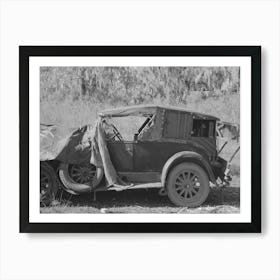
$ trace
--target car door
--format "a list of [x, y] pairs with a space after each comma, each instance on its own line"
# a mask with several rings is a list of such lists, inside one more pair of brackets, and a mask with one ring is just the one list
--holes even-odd
[[132, 172], [134, 168], [133, 165], [133, 148], [134, 142], [132, 141], [111, 141], [107, 143], [107, 145], [111, 160], [117, 172]]

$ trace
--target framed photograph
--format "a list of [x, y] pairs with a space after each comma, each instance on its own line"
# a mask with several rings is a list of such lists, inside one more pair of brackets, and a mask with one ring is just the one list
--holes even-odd
[[261, 46], [19, 46], [20, 150], [20, 232], [187, 232], [261, 232]]

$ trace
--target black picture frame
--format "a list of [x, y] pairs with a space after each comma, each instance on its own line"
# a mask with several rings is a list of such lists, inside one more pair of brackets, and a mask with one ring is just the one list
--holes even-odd
[[[224, 233], [244, 233], [246, 232], [257, 233], [261, 232], [261, 46], [19, 46], [19, 93], [20, 141], [20, 223], [19, 229], [21, 233], [70, 233], [152, 233], [211, 233], [215, 232]], [[251, 57], [251, 167], [251, 185], [251, 223], [33, 223], [29, 221], [29, 148], [29, 125], [29, 98], [33, 98], [29, 94], [29, 58], [33, 56], [246, 56]]]

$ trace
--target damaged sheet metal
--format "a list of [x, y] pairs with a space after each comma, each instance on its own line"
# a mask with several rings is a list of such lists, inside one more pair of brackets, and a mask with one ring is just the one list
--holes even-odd
[[110, 158], [106, 143], [105, 132], [101, 121], [99, 120], [93, 125], [86, 125], [77, 129], [69, 129], [61, 126], [53, 125], [40, 125], [40, 161], [56, 160], [63, 163], [76, 164], [86, 164], [90, 163], [98, 167], [103, 167], [106, 179], [109, 186], [117, 182], [117, 174]]
[[218, 121], [217, 124], [217, 129], [218, 137], [227, 139], [239, 141], [240, 135], [240, 125], [235, 123], [231, 123], [222, 121]]

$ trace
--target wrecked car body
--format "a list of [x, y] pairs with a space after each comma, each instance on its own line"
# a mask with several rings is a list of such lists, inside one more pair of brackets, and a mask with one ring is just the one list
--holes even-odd
[[[217, 126], [219, 119], [213, 116], [197, 113], [174, 107], [154, 106], [144, 105], [102, 111], [99, 115], [99, 119], [94, 126], [88, 125], [72, 131], [66, 131], [64, 127], [52, 126], [43, 126], [41, 130], [41, 151], [40, 155], [41, 169], [41, 202], [51, 200], [57, 187], [59, 185], [70, 193], [75, 194], [112, 190], [120, 191], [121, 190], [143, 188], [159, 188], [162, 195], [167, 195], [176, 206], [193, 207], [199, 206], [207, 199], [211, 185], [226, 186], [230, 180], [230, 174], [228, 168], [228, 162], [218, 155], [217, 144]], [[51, 183], [46, 183], [47, 176], [55, 187], [50, 187]]]

